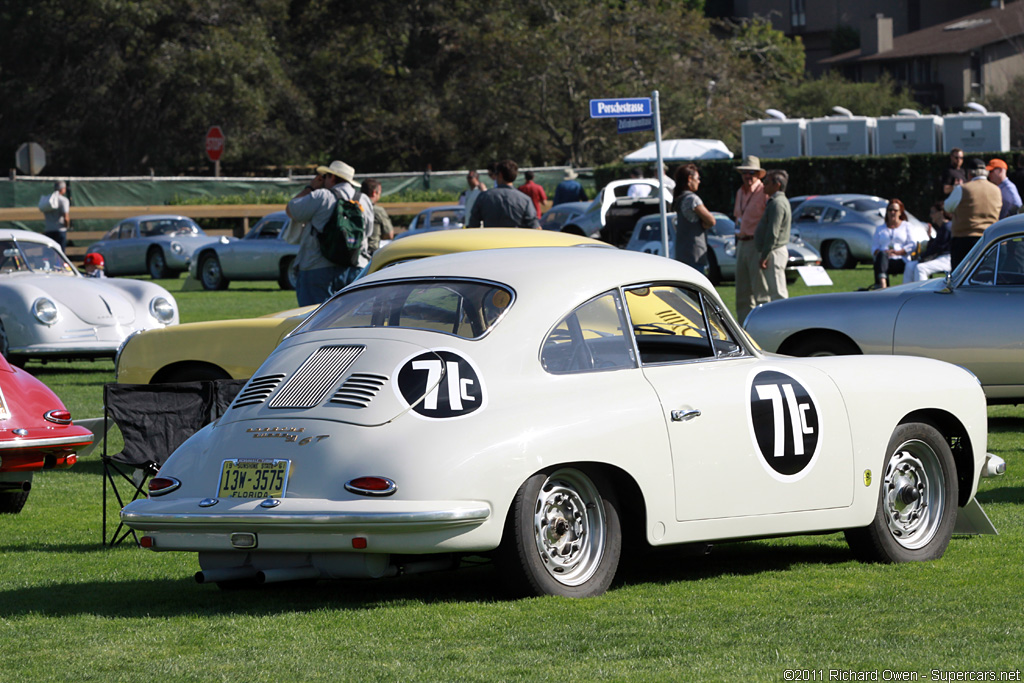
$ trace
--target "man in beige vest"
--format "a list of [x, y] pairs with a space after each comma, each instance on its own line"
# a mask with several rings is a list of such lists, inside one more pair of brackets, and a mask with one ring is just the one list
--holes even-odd
[[968, 180], [965, 184], [955, 186], [944, 204], [945, 210], [952, 215], [951, 267], [955, 269], [982, 235], [985, 229], [998, 219], [1002, 203], [1002, 196], [998, 187], [987, 181], [988, 172], [983, 160], [971, 157], [965, 164]]

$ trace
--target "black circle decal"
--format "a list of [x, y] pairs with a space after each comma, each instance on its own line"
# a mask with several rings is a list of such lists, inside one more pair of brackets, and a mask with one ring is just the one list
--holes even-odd
[[750, 394], [752, 426], [760, 455], [770, 469], [782, 476], [793, 476], [803, 471], [813, 459], [819, 443], [820, 425], [817, 409], [808, 391], [793, 377], [777, 371], [764, 371], [757, 374], [752, 382]]
[[459, 417], [469, 414], [480, 408], [483, 403], [483, 387], [472, 365], [457, 353], [449, 351], [431, 351], [407, 360], [397, 375], [397, 386], [402, 396], [415, 412], [426, 417], [439, 419]]

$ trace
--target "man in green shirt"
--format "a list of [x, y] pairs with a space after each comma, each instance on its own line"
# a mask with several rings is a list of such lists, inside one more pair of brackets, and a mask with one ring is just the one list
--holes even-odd
[[759, 256], [763, 278], [755, 279], [753, 286], [755, 298], [758, 304], [781, 299], [788, 298], [785, 270], [788, 263], [788, 244], [790, 240], [791, 222], [791, 208], [785, 193], [788, 183], [788, 173], [783, 170], [772, 170], [767, 172], [763, 182], [765, 193], [768, 197], [767, 206], [755, 230], [754, 244]]

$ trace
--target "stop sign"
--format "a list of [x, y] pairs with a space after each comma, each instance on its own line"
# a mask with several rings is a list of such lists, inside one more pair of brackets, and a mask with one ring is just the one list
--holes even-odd
[[220, 160], [224, 149], [224, 135], [219, 126], [212, 126], [209, 130], [206, 136], [205, 143], [206, 153], [210, 161], [216, 162]]

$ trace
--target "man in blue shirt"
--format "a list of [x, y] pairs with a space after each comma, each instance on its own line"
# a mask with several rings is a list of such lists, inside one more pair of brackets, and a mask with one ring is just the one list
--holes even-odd
[[587, 196], [580, 183], [577, 181], [578, 175], [572, 168], [567, 168], [564, 172], [565, 179], [557, 186], [553, 199], [553, 206], [564, 203], [587, 200]]
[[1008, 216], [1017, 214], [1022, 205], [1022, 200], [1016, 186], [1007, 178], [1008, 168], [1007, 163], [1001, 159], [996, 158], [990, 160], [986, 167], [989, 172], [988, 179], [999, 188], [1002, 196], [1002, 207], [999, 214], [1000, 220]]

